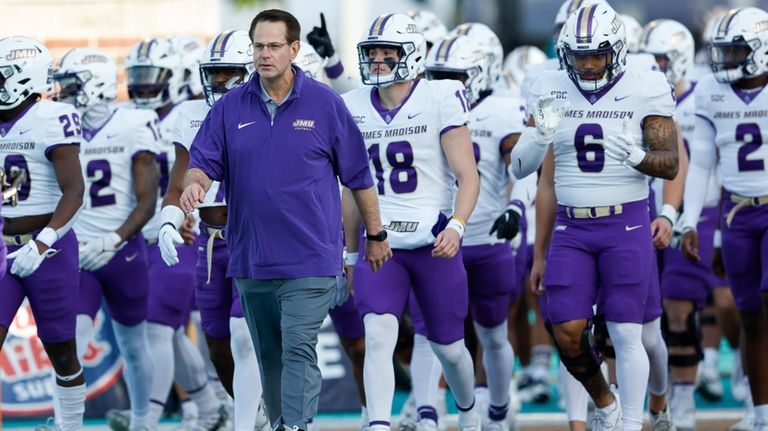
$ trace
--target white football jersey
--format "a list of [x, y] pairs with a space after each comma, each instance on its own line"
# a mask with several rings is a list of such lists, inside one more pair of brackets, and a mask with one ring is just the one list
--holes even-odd
[[51, 159], [50, 151], [60, 145], [81, 145], [81, 125], [79, 116], [72, 105], [46, 100], [40, 100], [32, 105], [16, 119], [6, 123], [0, 123], [0, 156], [3, 160], [3, 167], [7, 175], [13, 175], [14, 171], [23, 170], [26, 174], [26, 182], [19, 191], [17, 207], [8, 205], [3, 207], [2, 212], [3, 217], [12, 218], [53, 213], [62, 195]]
[[[182, 102], [177, 108], [178, 113], [173, 133], [172, 141], [174, 145], [180, 146], [188, 152], [197, 133], [210, 108], [203, 98], [196, 100], [190, 100]], [[225, 191], [220, 182], [214, 181], [206, 194], [204, 201], [198, 208], [225, 206]]]
[[526, 116], [524, 103], [522, 99], [498, 95], [494, 93], [484, 99], [470, 111], [469, 115], [474, 154], [477, 163], [480, 182], [480, 193], [471, 217], [467, 224], [462, 244], [468, 246], [500, 243], [505, 241], [489, 234], [494, 222], [506, 209], [508, 193], [509, 178], [501, 149], [501, 143], [509, 135], [522, 132], [525, 128]]
[[143, 109], [117, 108], [113, 107], [112, 115], [100, 129], [94, 130], [84, 129], [80, 158], [85, 184], [84, 204], [74, 226], [78, 239], [83, 242], [102, 236], [119, 228], [136, 206], [136, 202], [132, 164], [134, 156], [143, 151], [155, 152], [160, 138], [158, 130], [158, 118], [154, 111]]
[[626, 70], [643, 71], [648, 71], [650, 70], [655, 71], [659, 71], [658, 64], [653, 55], [646, 53], [633, 53], [627, 54], [626, 61]]
[[545, 72], [533, 83], [528, 101], [529, 110], [540, 96], [555, 95], [556, 103], [567, 101], [571, 104], [554, 136], [553, 148], [555, 159], [555, 189], [558, 202], [564, 205], [576, 207], [587, 207], [612, 205], [646, 199], [648, 195], [648, 184], [646, 175], [607, 156], [602, 145], [603, 137], [611, 133], [623, 133], [623, 122], [628, 120], [635, 142], [644, 149], [648, 150], [642, 139], [641, 125], [646, 116], [672, 117], [675, 110], [675, 103], [671, 87], [662, 72], [627, 70], [624, 74], [600, 91], [592, 93], [584, 93], [575, 85], [564, 71]]
[[159, 170], [159, 187], [155, 214], [145, 225], [142, 229], [142, 233], [145, 238], [156, 238], [162, 225], [160, 215], [162, 207], [162, 203], [168, 188], [171, 169], [175, 160], [175, 147], [172, 141], [174, 134], [174, 127], [179, 113], [178, 104], [166, 115], [159, 120], [159, 126], [161, 138], [158, 142], [158, 146], [156, 152], [156, 158]]
[[362, 133], [370, 158], [370, 167], [378, 193], [381, 216], [388, 233], [391, 247], [399, 249], [412, 249], [429, 245], [434, 242], [433, 230], [442, 215], [449, 217], [452, 213], [453, 189], [454, 178], [442, 149], [440, 138], [445, 131], [467, 124], [469, 108], [463, 85], [459, 81], [448, 80], [430, 81], [422, 79], [414, 81], [410, 94], [397, 109], [388, 110], [382, 106], [376, 88], [366, 87], [357, 89], [343, 95], [344, 100]]
[[711, 123], [715, 132], [715, 144], [719, 153], [718, 166], [723, 187], [732, 193], [752, 197], [768, 195], [768, 172], [766, 168], [768, 156], [768, 146], [763, 144], [768, 141], [768, 91], [763, 88], [750, 91], [740, 90], [728, 84], [718, 83], [712, 74], [702, 77], [694, 90], [696, 114]]

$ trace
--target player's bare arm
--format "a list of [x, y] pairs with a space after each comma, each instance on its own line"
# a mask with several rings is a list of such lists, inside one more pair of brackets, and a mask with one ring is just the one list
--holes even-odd
[[184, 148], [178, 145], [175, 145], [175, 160], [169, 176], [169, 182], [165, 197], [164, 197], [162, 206], [171, 205], [179, 206], [181, 195], [183, 191], [183, 184], [189, 161], [189, 152]]
[[634, 168], [644, 174], [669, 180], [674, 179], [678, 173], [679, 163], [677, 127], [672, 117], [650, 116], [644, 120], [643, 127], [643, 138], [650, 150], [646, 154], [645, 158]]
[[154, 154], [146, 151], [142, 151], [133, 157], [131, 167], [135, 194], [137, 203], [122, 225], [116, 231], [124, 241], [132, 237], [139, 232], [146, 223], [151, 219], [155, 212], [159, 178], [159, 173], [157, 168]]
[[533, 293], [539, 294], [543, 294], [541, 287], [546, 266], [546, 256], [550, 243], [556, 215], [556, 198], [554, 184], [554, 157], [551, 146], [542, 163], [538, 186], [536, 194], [535, 204], [536, 210], [536, 230], [534, 248], [534, 260], [530, 277], [530, 288]]
[[453, 215], [461, 217], [464, 221], [468, 220], [476, 204], [479, 193], [479, 179], [468, 127], [464, 126], [452, 129], [441, 136], [442, 147], [452, 171], [457, 178], [458, 190]]
[[[79, 158], [79, 147], [75, 145], [63, 145], [53, 149], [50, 153], [56, 176], [57, 182], [62, 192], [62, 196], [59, 201], [51, 219], [47, 226], [53, 229], [57, 230], [71, 223], [72, 219], [83, 204], [84, 184]], [[44, 250], [49, 248], [37, 240], [38, 249]]]
[[[464, 225], [469, 218], [476, 204], [479, 194], [479, 178], [471, 142], [471, 137], [468, 127], [464, 126], [452, 129], [441, 136], [441, 145], [454, 175], [457, 179], [458, 186], [453, 215], [453, 220]], [[433, 257], [444, 258], [452, 258], [458, 253], [460, 246], [460, 234], [455, 230], [449, 226], [437, 236], [432, 254]]]

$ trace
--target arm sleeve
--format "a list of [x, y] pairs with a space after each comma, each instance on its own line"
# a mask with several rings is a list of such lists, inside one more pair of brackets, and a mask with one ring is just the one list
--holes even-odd
[[514, 184], [512, 190], [510, 198], [510, 202], [519, 201], [524, 205], [524, 208], [532, 208], [535, 197], [537, 188], [538, 174], [535, 172], [522, 179], [513, 181]]
[[51, 157], [50, 152], [55, 148], [61, 145], [80, 145], [82, 138], [82, 128], [79, 115], [73, 106], [61, 103], [57, 103], [49, 112], [44, 121], [45, 127], [45, 156], [50, 160]]
[[469, 106], [466, 95], [466, 90], [461, 82], [450, 80], [442, 80], [438, 81], [429, 81], [441, 86], [441, 91], [436, 94], [440, 108], [440, 136], [454, 128], [467, 125], [469, 122], [468, 116]]
[[533, 127], [526, 127], [512, 151], [511, 156], [511, 171], [513, 178], [522, 179], [537, 171], [545, 156], [549, 145], [540, 145], [535, 135], [537, 130]]
[[329, 123], [336, 125], [331, 136], [331, 157], [334, 168], [342, 184], [352, 190], [369, 188], [373, 186], [373, 180], [369, 169], [368, 155], [363, 137], [352, 116], [340, 97], [334, 96], [334, 103], [335, 109], [331, 111], [336, 116], [335, 121]]
[[202, 170], [210, 179], [220, 182], [224, 180], [224, 174], [226, 159], [226, 155], [223, 107], [223, 103], [217, 103], [207, 114], [198, 132], [195, 136], [190, 149], [190, 159], [189, 168], [196, 168]]
[[697, 114], [695, 122], [694, 138], [690, 145], [690, 162], [685, 184], [683, 201], [685, 206], [683, 228], [695, 228], [705, 201], [709, 184], [709, 177], [717, 157], [715, 143], [715, 130], [711, 122]]

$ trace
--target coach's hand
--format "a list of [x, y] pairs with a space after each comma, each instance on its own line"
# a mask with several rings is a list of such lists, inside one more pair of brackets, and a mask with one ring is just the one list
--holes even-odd
[[206, 192], [202, 186], [196, 183], [192, 183], [185, 188], [180, 198], [180, 205], [182, 210], [186, 213], [191, 213], [196, 209], [198, 205], [204, 202]]
[[374, 241], [366, 240], [366, 254], [364, 259], [370, 263], [372, 271], [376, 272], [382, 267], [384, 263], [392, 257], [392, 252], [388, 243], [388, 241]]

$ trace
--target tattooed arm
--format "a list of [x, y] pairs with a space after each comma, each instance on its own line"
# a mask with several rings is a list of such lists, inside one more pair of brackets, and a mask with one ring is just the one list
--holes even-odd
[[650, 176], [671, 180], [675, 178], [677, 174], [679, 165], [677, 127], [672, 117], [652, 116], [644, 118], [643, 129], [643, 139], [649, 149], [644, 159], [634, 168], [639, 171]]

